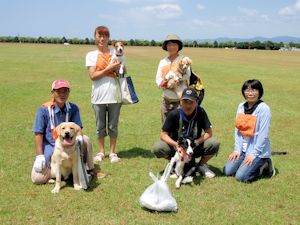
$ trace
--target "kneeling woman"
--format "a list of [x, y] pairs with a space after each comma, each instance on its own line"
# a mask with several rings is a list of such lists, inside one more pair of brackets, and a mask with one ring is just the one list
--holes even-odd
[[269, 137], [269, 133], [271, 118], [271, 112], [269, 106], [260, 99], [263, 95], [263, 87], [260, 81], [256, 80], [247, 80], [242, 87], [242, 94], [246, 101], [239, 104], [236, 117], [235, 140], [235, 146], [234, 151], [230, 154], [227, 162], [224, 168], [224, 174], [227, 176], [235, 176], [238, 181], [245, 182], [250, 182], [263, 176], [270, 177], [274, 175], [275, 171], [273, 168], [271, 158], [271, 147]]

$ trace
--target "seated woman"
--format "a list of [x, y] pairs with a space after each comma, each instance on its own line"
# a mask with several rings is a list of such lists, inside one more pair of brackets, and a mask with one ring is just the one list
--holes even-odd
[[270, 177], [276, 174], [273, 168], [271, 158], [271, 148], [269, 136], [269, 132], [271, 119], [271, 112], [269, 106], [260, 99], [263, 95], [263, 87], [260, 81], [256, 80], [247, 80], [243, 85], [241, 90], [246, 102], [240, 103], [237, 110], [235, 134], [235, 147], [233, 152], [229, 155], [228, 160], [224, 168], [224, 174], [227, 176], [235, 176], [238, 181], [245, 182], [251, 182], [263, 176]]

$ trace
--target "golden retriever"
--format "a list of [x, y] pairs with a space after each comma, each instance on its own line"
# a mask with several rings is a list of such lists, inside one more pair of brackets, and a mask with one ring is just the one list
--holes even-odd
[[75, 190], [79, 190], [83, 187], [80, 186], [78, 174], [78, 166], [77, 161], [79, 156], [78, 153], [78, 147], [76, 137], [81, 128], [76, 124], [72, 122], [64, 122], [57, 126], [56, 128], [58, 136], [56, 140], [53, 154], [51, 158], [51, 176], [56, 178], [55, 186], [51, 193], [57, 193], [60, 191], [61, 183], [61, 176], [63, 176], [66, 180], [71, 173], [73, 174], [73, 182]]

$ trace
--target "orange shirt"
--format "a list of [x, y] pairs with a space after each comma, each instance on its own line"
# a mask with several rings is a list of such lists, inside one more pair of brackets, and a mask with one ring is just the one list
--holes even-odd
[[[99, 71], [104, 69], [109, 65], [111, 58], [112, 57], [110, 53], [106, 53], [104, 54], [98, 54], [97, 58], [96, 67], [96, 71]], [[112, 72], [105, 76], [108, 76], [114, 78], [115, 78], [115, 74]]]
[[238, 115], [236, 119], [236, 123], [235, 125], [237, 129], [238, 129], [242, 136], [253, 137], [255, 132], [256, 122], [257, 116], [249, 114], [241, 114], [243, 113], [239, 114]]

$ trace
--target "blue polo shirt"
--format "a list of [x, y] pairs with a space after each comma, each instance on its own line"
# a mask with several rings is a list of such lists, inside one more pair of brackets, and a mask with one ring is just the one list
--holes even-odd
[[[50, 163], [50, 161], [54, 148], [55, 140], [54, 142], [52, 135], [50, 118], [48, 108], [44, 106], [42, 106], [38, 108], [36, 115], [35, 122], [33, 128], [33, 132], [36, 134], [43, 134], [43, 151], [46, 159], [46, 163], [49, 167]], [[66, 122], [66, 115], [68, 110], [68, 115], [68, 120], [69, 122], [73, 122], [80, 126], [81, 128], [83, 127], [81, 122], [79, 109], [77, 105], [69, 102], [70, 106], [70, 108], [68, 109], [66, 105], [61, 109], [60, 109], [55, 102], [54, 107], [54, 119], [55, 127], [59, 125], [60, 123], [65, 122]]]

